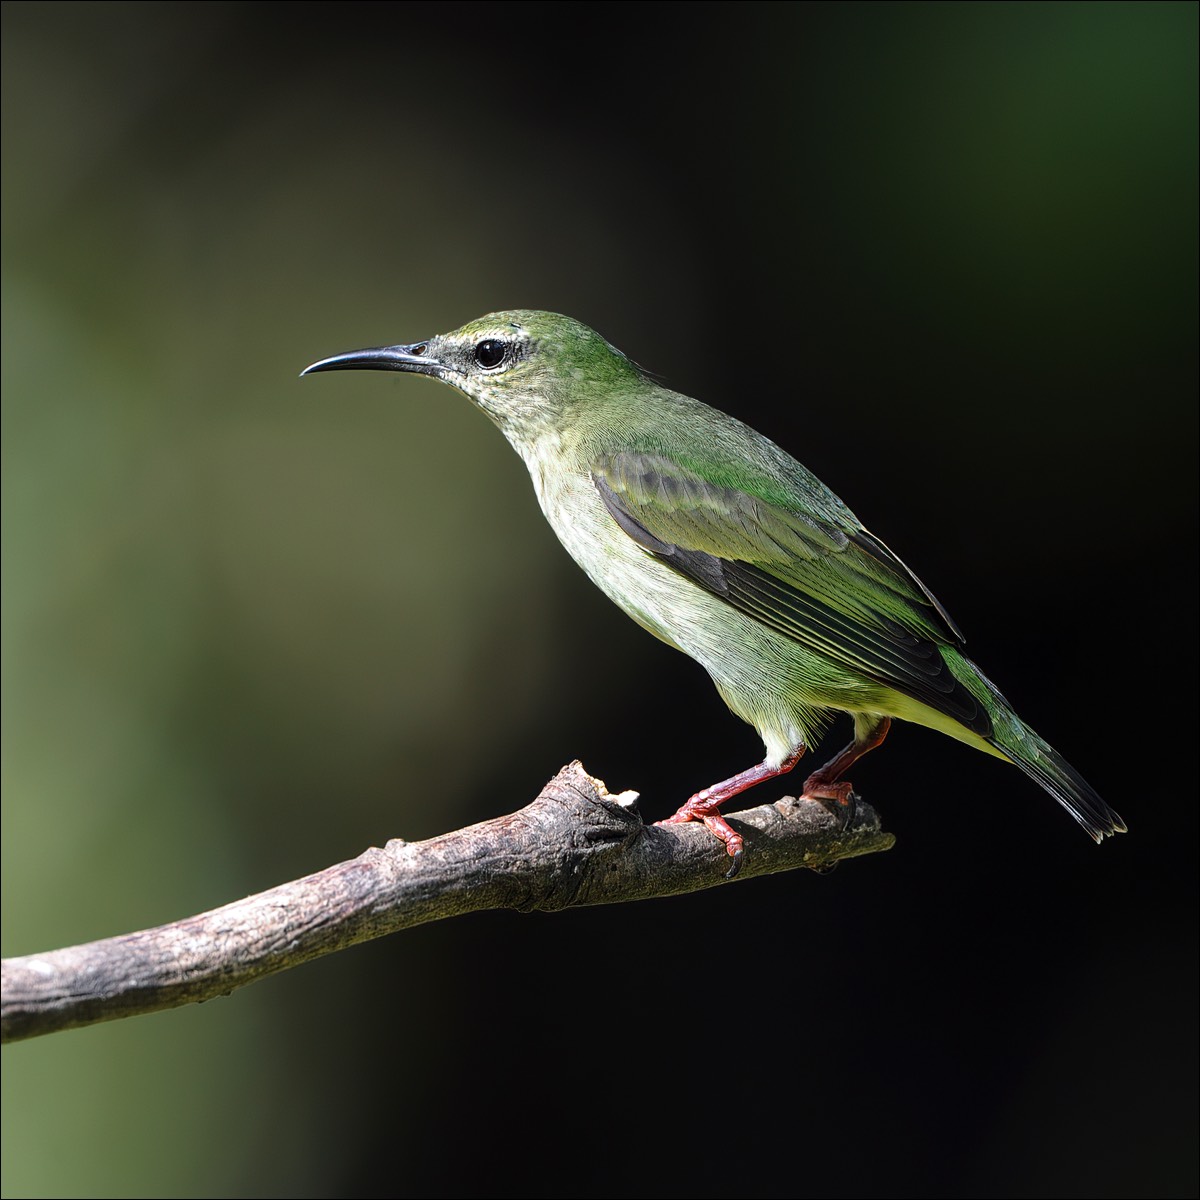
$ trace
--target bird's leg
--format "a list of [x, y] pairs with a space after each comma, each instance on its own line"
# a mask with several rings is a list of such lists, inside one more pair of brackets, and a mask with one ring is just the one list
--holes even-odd
[[805, 751], [804, 745], [800, 745], [776, 767], [764, 762], [696, 793], [670, 817], [655, 823], [660, 826], [699, 820], [718, 838], [725, 844], [727, 852], [733, 861], [726, 875], [727, 880], [733, 878], [740, 868], [744, 851], [744, 840], [719, 813], [719, 806], [734, 796], [760, 783], [791, 771], [799, 761]]
[[883, 742], [890, 728], [890, 718], [879, 717], [866, 725], [866, 718], [859, 716], [856, 720], [856, 738], [826, 764], [812, 773], [805, 782], [802, 798], [816, 800], [839, 818], [844, 829], [854, 817], [857, 797], [850, 782], [841, 778], [860, 758]]

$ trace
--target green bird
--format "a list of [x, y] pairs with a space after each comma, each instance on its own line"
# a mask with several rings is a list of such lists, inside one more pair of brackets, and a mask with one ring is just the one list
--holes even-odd
[[763, 762], [693, 795], [665, 824], [700, 820], [724, 843], [736, 875], [744, 850], [743, 838], [721, 815], [720, 806], [743, 790], [792, 770], [838, 710], [853, 716], [855, 740], [805, 781], [803, 794], [849, 821], [856, 797], [846, 774], [860, 757], [883, 742], [893, 717], [917, 722], [1017, 766], [1059, 801], [1096, 842], [1127, 827], [1065, 759], [1022, 721], [992, 682], [963, 654], [962, 632], [926, 586], [829, 488], [779, 446], [742, 422], [695, 399], [669, 390], [589, 327], [559, 314], [519, 310], [495, 313], [425, 341], [342, 353], [310, 365], [303, 374], [346, 369], [394, 370], [432, 376], [460, 390], [497, 425], [529, 469], [541, 508], [565, 548], [594, 583], [638, 624], [703, 665], [730, 710], [757, 729], [766, 748]]

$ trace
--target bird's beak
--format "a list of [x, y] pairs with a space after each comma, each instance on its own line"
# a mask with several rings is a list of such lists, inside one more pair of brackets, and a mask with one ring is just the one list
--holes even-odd
[[443, 366], [436, 358], [427, 355], [428, 342], [420, 342], [415, 344], [367, 348], [335, 355], [319, 361], [305, 368], [301, 375], [324, 371], [358, 369], [391, 370], [421, 373], [434, 376]]

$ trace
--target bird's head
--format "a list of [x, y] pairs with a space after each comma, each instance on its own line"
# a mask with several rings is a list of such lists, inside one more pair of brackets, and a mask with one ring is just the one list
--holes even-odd
[[450, 332], [415, 343], [369, 348], [335, 355], [310, 365], [302, 374], [345, 369], [393, 370], [427, 375], [456, 387], [492, 418], [518, 449], [528, 448], [549, 430], [557, 434], [571, 418], [572, 410], [611, 389], [643, 378], [640, 368], [591, 329], [570, 317], [527, 309], [492, 313]]

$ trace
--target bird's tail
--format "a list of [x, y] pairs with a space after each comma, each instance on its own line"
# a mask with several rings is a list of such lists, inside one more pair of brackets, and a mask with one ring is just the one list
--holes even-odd
[[1003, 695], [975, 664], [954, 650], [943, 649], [943, 655], [954, 674], [986, 709], [991, 719], [993, 733], [985, 740], [1040, 785], [1066, 809], [1098, 844], [1107, 836], [1126, 831], [1126, 826], [1120, 817], [1061, 755], [1018, 717]]

